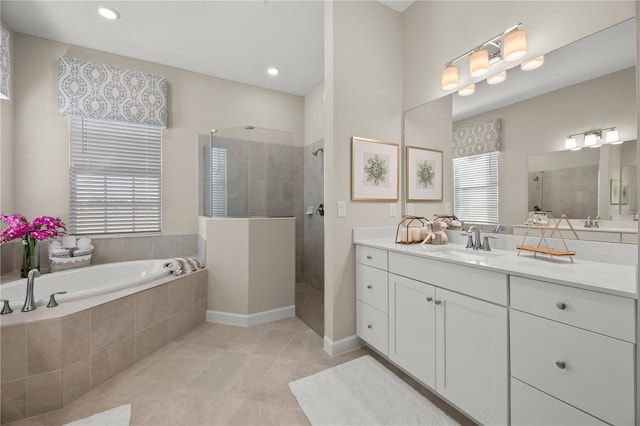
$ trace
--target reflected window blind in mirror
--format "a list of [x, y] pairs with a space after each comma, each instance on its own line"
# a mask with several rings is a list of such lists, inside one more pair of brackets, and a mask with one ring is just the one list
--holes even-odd
[[161, 232], [161, 179], [161, 128], [129, 123], [99, 120], [70, 116], [70, 232], [74, 234], [102, 234], [157, 233]]
[[498, 151], [484, 154], [455, 158], [453, 159], [454, 179], [454, 214], [461, 220], [468, 223], [493, 224], [498, 224]]

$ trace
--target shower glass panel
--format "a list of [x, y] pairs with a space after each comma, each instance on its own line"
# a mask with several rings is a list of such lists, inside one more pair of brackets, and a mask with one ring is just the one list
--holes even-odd
[[211, 217], [273, 217], [294, 216], [294, 204], [300, 197], [297, 190], [300, 179], [297, 174], [301, 172], [294, 162], [293, 133], [250, 126], [213, 130], [210, 135], [198, 135], [199, 161], [199, 215]]

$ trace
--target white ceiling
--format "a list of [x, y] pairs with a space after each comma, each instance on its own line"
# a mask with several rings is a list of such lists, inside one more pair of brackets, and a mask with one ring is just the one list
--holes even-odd
[[[0, 9], [2, 20], [14, 31], [66, 43], [171, 66], [239, 82], [298, 95], [305, 95], [323, 79], [323, 1], [266, 1], [262, 0], [234, 1], [23, 1], [1, 0]], [[116, 21], [108, 21], [97, 14], [97, 5], [107, 5], [116, 9], [122, 17]], [[280, 69], [280, 76], [268, 77], [265, 69], [271, 65]]]

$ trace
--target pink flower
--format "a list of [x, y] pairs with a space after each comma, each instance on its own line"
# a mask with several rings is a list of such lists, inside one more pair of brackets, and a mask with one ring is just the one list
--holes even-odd
[[59, 217], [41, 216], [35, 218], [30, 224], [22, 214], [17, 213], [10, 216], [4, 215], [0, 215], [0, 219], [8, 226], [0, 231], [0, 244], [19, 238], [26, 239], [33, 239], [42, 241], [62, 235], [66, 232], [66, 226]]

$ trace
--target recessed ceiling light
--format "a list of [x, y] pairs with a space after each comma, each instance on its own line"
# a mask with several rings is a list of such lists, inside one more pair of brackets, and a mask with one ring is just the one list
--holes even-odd
[[99, 6], [98, 11], [99, 14], [105, 18], [111, 20], [115, 20], [119, 18], [120, 14], [114, 9], [110, 7], [104, 6]]
[[267, 73], [272, 76], [275, 76], [279, 74], [279, 69], [275, 67], [270, 67], [267, 69]]

